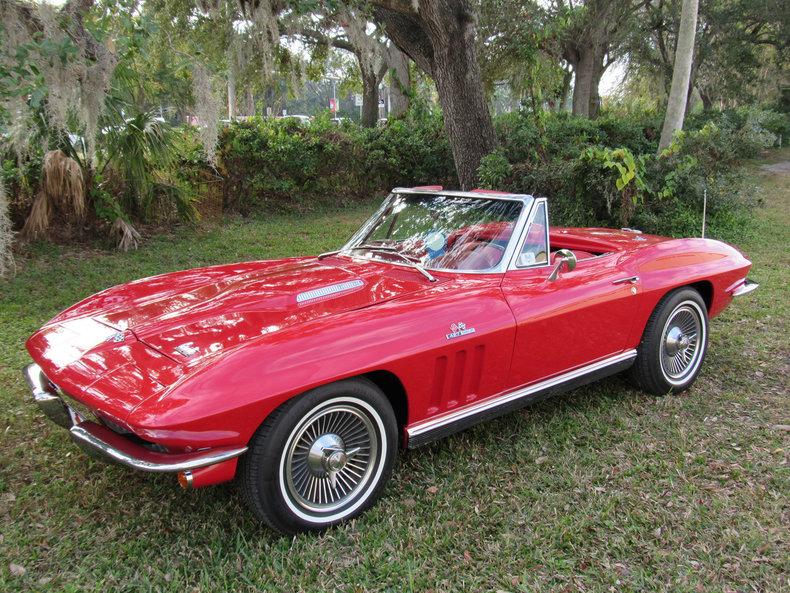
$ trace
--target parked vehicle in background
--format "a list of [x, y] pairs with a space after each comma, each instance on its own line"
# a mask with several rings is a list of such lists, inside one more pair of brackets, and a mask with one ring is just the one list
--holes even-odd
[[312, 117], [305, 115], [296, 115], [291, 115], [277, 116], [276, 120], [277, 119], [293, 119], [298, 120], [301, 124], [306, 125], [310, 123], [313, 119]]
[[34, 362], [24, 370], [35, 400], [47, 416], [69, 430], [74, 440], [93, 453], [143, 471], [176, 473], [183, 488], [195, 488], [236, 479], [252, 512], [276, 530], [288, 533], [321, 529], [359, 515], [376, 501], [389, 477], [398, 447], [415, 447], [557, 393], [627, 369], [638, 387], [655, 395], [687, 390], [698, 376], [708, 345], [708, 320], [758, 286], [746, 277], [752, 264], [732, 246], [708, 239], [669, 239], [624, 229], [549, 227], [547, 199], [481, 190], [460, 193], [435, 186], [396, 190], [340, 250], [322, 255], [222, 265], [165, 274], [110, 288], [67, 309], [42, 327], [26, 343]]

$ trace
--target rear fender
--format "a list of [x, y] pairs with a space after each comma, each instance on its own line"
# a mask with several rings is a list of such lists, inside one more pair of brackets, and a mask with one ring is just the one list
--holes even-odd
[[704, 286], [710, 293], [702, 297], [707, 297], [709, 318], [713, 318], [722, 312], [733, 299], [726, 289], [740, 279], [745, 278], [752, 264], [736, 249], [722, 242], [706, 239], [677, 239], [657, 244], [635, 252], [631, 266], [638, 271], [641, 290], [637, 318], [630, 341], [634, 346], [638, 345], [649, 318], [662, 298], [672, 291], [685, 286]]

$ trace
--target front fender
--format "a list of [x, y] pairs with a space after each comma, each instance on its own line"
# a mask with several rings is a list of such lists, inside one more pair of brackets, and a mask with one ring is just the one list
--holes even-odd
[[[486, 372], [481, 374], [478, 391], [483, 395], [496, 393], [505, 386], [515, 332], [513, 315], [503, 298], [497, 282], [478, 280], [464, 283], [463, 289], [445, 284], [421, 295], [411, 295], [375, 306], [318, 319], [270, 333], [266, 337], [217, 359], [207, 361], [193, 370], [187, 378], [165, 393], [149, 399], [132, 412], [128, 420], [138, 433], [154, 440], [206, 437], [209, 446], [245, 444], [268, 415], [288, 399], [323, 384], [374, 371], [385, 370], [397, 376], [404, 386], [409, 400], [409, 422], [414, 422], [429, 413], [431, 403], [429, 394], [438, 357], [451, 355], [463, 346], [486, 349]], [[448, 340], [449, 325], [462, 320], [475, 325], [475, 332], [460, 340]]]

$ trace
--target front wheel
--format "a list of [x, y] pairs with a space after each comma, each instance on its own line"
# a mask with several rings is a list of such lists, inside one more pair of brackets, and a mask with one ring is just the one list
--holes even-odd
[[397, 425], [393, 411], [387, 399], [378, 387], [365, 379], [354, 379], [323, 386], [302, 395], [284, 404], [269, 416], [253, 437], [249, 451], [242, 460], [240, 471], [241, 489], [248, 504], [256, 515], [277, 531], [288, 533], [321, 530], [361, 514], [376, 501], [391, 473], [397, 447]]
[[661, 300], [648, 321], [638, 352], [637, 358], [631, 370], [631, 377], [638, 387], [651, 394], [659, 395], [681, 392], [689, 388], [696, 379], [705, 356], [707, 347], [708, 321], [705, 303], [699, 293], [691, 288], [683, 288], [671, 292]]

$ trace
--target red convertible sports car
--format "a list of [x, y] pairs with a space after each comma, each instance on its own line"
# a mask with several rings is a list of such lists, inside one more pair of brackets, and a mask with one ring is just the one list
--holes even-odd
[[320, 529], [361, 514], [375, 502], [389, 478], [398, 447], [414, 447], [564, 390], [628, 369], [635, 383], [650, 394], [678, 393], [693, 384], [705, 357], [709, 319], [720, 313], [733, 299], [758, 287], [746, 277], [751, 263], [734, 248], [715, 240], [662, 238], [627, 229], [549, 227], [547, 199], [480, 190], [459, 193], [434, 186], [395, 190], [341, 250], [316, 256], [223, 265], [165, 274], [110, 288], [79, 303], [55, 317], [29, 339], [26, 346], [34, 362], [24, 370], [38, 406], [88, 451], [139, 470], [176, 473], [183, 488], [195, 488], [235, 479], [253, 512], [276, 530], [289, 533]]

